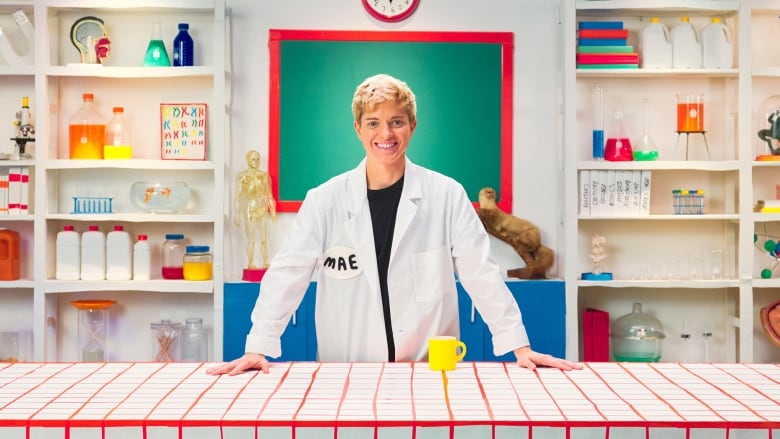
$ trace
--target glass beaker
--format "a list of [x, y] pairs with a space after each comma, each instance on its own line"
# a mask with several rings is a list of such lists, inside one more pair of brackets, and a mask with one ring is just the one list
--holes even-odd
[[677, 94], [677, 131], [682, 133], [699, 132], [704, 132], [704, 105], [702, 93], [686, 93], [682, 94]]
[[154, 339], [156, 343], [154, 361], [157, 362], [172, 362], [179, 361], [179, 342], [181, 327], [181, 323], [172, 321], [167, 319], [163, 319], [159, 322], [154, 322], [150, 324]]
[[78, 332], [77, 330], [78, 345], [81, 346], [81, 361], [86, 362], [105, 362], [107, 357], [106, 352], [108, 328], [108, 309], [117, 302], [113, 300], [75, 300], [70, 303], [78, 310]]

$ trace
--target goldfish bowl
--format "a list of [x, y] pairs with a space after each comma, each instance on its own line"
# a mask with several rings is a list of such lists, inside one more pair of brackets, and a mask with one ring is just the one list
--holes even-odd
[[135, 207], [145, 212], [154, 213], [177, 213], [183, 211], [189, 203], [191, 196], [191, 191], [189, 187], [186, 183], [178, 181], [166, 182], [159, 182], [139, 181], [132, 184], [130, 192], [130, 197], [132, 202]]

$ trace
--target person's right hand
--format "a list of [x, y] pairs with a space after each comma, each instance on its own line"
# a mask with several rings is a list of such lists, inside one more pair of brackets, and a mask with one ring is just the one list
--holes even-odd
[[207, 369], [206, 373], [210, 375], [217, 375], [228, 374], [229, 376], [233, 376], [248, 370], [251, 369], [256, 369], [268, 374], [270, 366], [268, 361], [263, 354], [249, 353], [245, 353], [242, 357], [226, 363]]

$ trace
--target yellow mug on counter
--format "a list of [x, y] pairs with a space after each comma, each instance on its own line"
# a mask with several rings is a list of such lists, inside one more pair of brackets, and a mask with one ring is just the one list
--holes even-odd
[[456, 363], [464, 358], [466, 351], [466, 344], [452, 336], [435, 336], [428, 339], [429, 354], [428, 352], [429, 369], [436, 371], [450, 371], [456, 369]]

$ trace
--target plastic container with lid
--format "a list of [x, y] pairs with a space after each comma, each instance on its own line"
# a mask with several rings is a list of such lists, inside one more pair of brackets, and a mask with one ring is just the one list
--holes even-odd
[[162, 265], [161, 272], [163, 279], [183, 279], [183, 262], [186, 249], [185, 239], [183, 234], [165, 234], [165, 240], [162, 245]]
[[188, 31], [189, 27], [189, 23], [178, 23], [178, 33], [173, 42], [173, 57], [172, 66], [194, 66], [194, 45], [193, 40]]
[[122, 225], [115, 225], [112, 231], [107, 234], [106, 239], [106, 280], [130, 280], [132, 277], [132, 242], [129, 234]]
[[124, 116], [124, 107], [113, 107], [113, 115], [107, 126], [106, 125], [104, 148], [103, 154], [105, 159], [132, 159], [132, 150], [129, 125], [128, 126]]
[[133, 280], [149, 280], [151, 276], [151, 251], [147, 234], [139, 234], [136, 242], [133, 247]]
[[65, 225], [62, 231], [58, 232], [56, 242], [56, 261], [55, 278], [59, 280], [80, 280], [80, 234], [75, 229], [73, 225]]
[[186, 362], [204, 362], [208, 360], [208, 333], [203, 326], [203, 319], [199, 317], [186, 318], [184, 326], [182, 330], [181, 345], [181, 361]]
[[104, 159], [103, 148], [105, 140], [105, 120], [100, 114], [95, 106], [93, 93], [85, 93], [82, 95], [83, 101], [82, 106], [71, 118], [69, 122], [69, 155], [70, 159]]
[[728, 69], [733, 68], [733, 44], [730, 31], [722, 22], [720, 17], [713, 17], [710, 24], [704, 27], [701, 32], [702, 54], [702, 62], [703, 68], [712, 69]]
[[104, 280], [106, 272], [106, 238], [104, 234], [97, 225], [90, 225], [87, 230], [81, 235], [81, 280]]
[[668, 68], [672, 68], [672, 47], [669, 30], [664, 24], [659, 21], [658, 17], [650, 17], [650, 24], [646, 26], [641, 30], [639, 35], [640, 49], [640, 67], [657, 69]]
[[687, 16], [680, 17], [680, 22], [670, 30], [670, 38], [672, 46], [672, 67], [684, 69], [697, 69], [702, 67], [702, 50], [698, 35]]
[[185, 280], [197, 281], [210, 280], [212, 279], [213, 262], [211, 253], [209, 251], [209, 246], [201, 245], [192, 245], [186, 247], [186, 252], [183, 261], [183, 276]]

